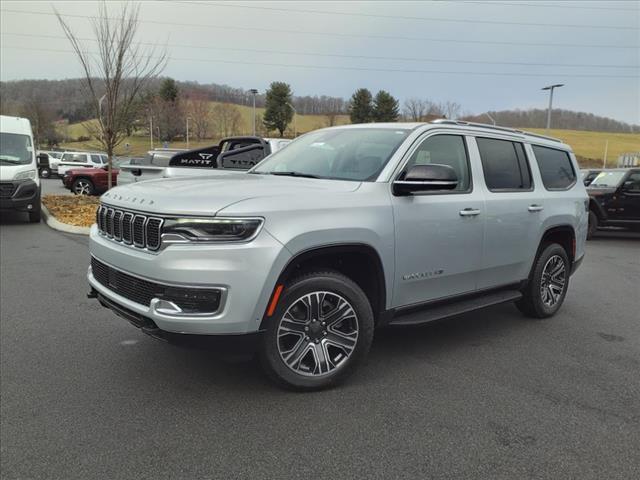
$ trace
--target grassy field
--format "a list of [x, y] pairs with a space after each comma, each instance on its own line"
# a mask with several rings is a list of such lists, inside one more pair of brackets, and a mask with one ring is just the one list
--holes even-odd
[[582, 157], [584, 163], [594, 163], [594, 165], [601, 166], [604, 156], [606, 142], [608, 139], [607, 165], [611, 166], [615, 165], [619, 156], [623, 153], [640, 151], [640, 134], [617, 133], [565, 130], [560, 130], [552, 129], [548, 131], [544, 129], [527, 129], [528, 131], [557, 138], [572, 146], [576, 156]]
[[[604, 156], [605, 144], [608, 139], [607, 165], [614, 165], [619, 155], [626, 152], [640, 151], [640, 134], [616, 133], [564, 130], [526, 129], [532, 132], [559, 138], [570, 145], [584, 166], [601, 166]], [[128, 137], [118, 149], [117, 154], [122, 155], [144, 155], [150, 148], [149, 137], [137, 136]], [[325, 115], [296, 115], [296, 129], [299, 134], [327, 126], [329, 121]], [[251, 130], [252, 108], [245, 106], [237, 106], [241, 116], [241, 134], [250, 134]], [[62, 127], [65, 135], [70, 138], [77, 138], [81, 136], [87, 136], [87, 132], [82, 122]], [[73, 142], [60, 145], [64, 148], [71, 149], [96, 149], [100, 146], [94, 141], [88, 142]], [[194, 148], [198, 146], [210, 145], [215, 140], [207, 140], [201, 143], [190, 141], [190, 147]], [[347, 115], [340, 115], [337, 120], [338, 125], [350, 123]], [[186, 142], [177, 141], [170, 144], [171, 148], [186, 148]], [[293, 121], [285, 136], [293, 137]], [[264, 115], [264, 109], [256, 108], [258, 115]], [[161, 146], [161, 142], [155, 141], [155, 147]], [[125, 148], [125, 143], [129, 143], [129, 149]]]

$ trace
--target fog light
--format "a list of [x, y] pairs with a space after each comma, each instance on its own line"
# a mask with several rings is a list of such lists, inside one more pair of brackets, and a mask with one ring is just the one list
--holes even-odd
[[27, 207], [28, 210], [32, 210], [33, 208], [32, 204], [28, 204]]

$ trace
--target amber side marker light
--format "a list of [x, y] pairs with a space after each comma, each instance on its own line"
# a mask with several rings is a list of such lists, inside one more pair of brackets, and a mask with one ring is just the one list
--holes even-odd
[[283, 289], [283, 285], [278, 285], [275, 289], [273, 296], [268, 308], [267, 312], [267, 316], [270, 317], [272, 316], [274, 312], [281, 294]]

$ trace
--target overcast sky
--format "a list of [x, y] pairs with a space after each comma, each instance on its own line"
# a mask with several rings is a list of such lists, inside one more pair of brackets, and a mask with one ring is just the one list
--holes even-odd
[[[138, 41], [165, 44], [171, 58], [164, 74], [177, 79], [228, 84], [240, 88], [265, 90], [272, 80], [288, 81], [297, 95], [330, 95], [348, 98], [356, 88], [385, 89], [402, 100], [414, 96], [440, 101], [455, 100], [469, 113], [514, 108], [546, 108], [548, 96], [539, 88], [551, 83], [567, 84], [556, 92], [554, 107], [591, 112], [631, 123], [640, 123], [640, 1], [524, 1], [322, 2], [307, 1], [285, 2], [210, 2], [200, 1], [142, 1]], [[92, 38], [89, 16], [97, 14], [97, 2], [16, 2], [3, 0], [1, 4], [1, 80], [79, 78], [81, 70], [52, 12], [52, 4], [61, 12], [81, 38]], [[111, 0], [108, 8], [116, 15], [121, 5]]]

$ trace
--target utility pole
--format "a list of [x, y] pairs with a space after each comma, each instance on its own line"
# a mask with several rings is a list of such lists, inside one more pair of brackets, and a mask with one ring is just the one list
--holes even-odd
[[152, 151], [154, 149], [153, 136], [153, 123], [152, 116], [149, 117], [150, 127], [150, 147]]
[[608, 153], [608, 138], [605, 143], [604, 157], [603, 162], [603, 169], [606, 168], [607, 157]]
[[257, 135], [256, 134], [256, 96], [259, 90], [255, 89], [250, 89], [249, 91], [252, 95], [252, 118], [253, 132], [253, 136]]
[[553, 94], [555, 88], [558, 88], [564, 86], [564, 84], [553, 84], [555, 85], [550, 85], [543, 88], [540, 90], [549, 90], [550, 92], [549, 99], [549, 103], [547, 115], [547, 120], [546, 129], [549, 130], [551, 125], [551, 114], [552, 110]]

